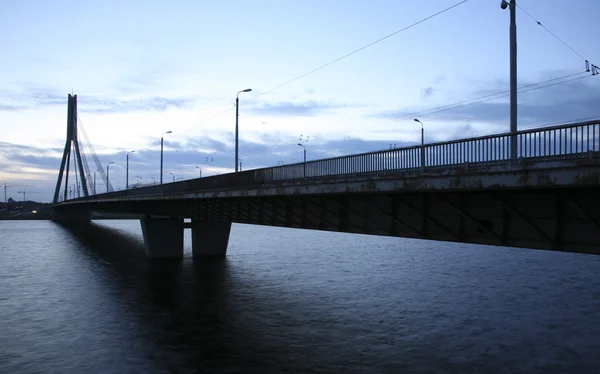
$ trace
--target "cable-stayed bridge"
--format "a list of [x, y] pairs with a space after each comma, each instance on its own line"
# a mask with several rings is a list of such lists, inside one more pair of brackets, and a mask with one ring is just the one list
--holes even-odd
[[[600, 254], [600, 120], [401, 148], [391, 149], [213, 176], [123, 191], [113, 191], [104, 172], [101, 177], [109, 187], [107, 193], [94, 194], [89, 187], [90, 170], [78, 139], [76, 97], [69, 95], [67, 141], [54, 197], [53, 220], [66, 223], [88, 223], [92, 212], [129, 214], [140, 218], [148, 256], [152, 258], [181, 257], [183, 253], [183, 230], [192, 228], [193, 256], [225, 255], [232, 222], [241, 223], [506, 246]], [[74, 160], [81, 197], [69, 198], [67, 191], [70, 159]], [[87, 138], [88, 149], [98, 170], [104, 170]], [[516, 149], [516, 157], [511, 157], [511, 143]]]

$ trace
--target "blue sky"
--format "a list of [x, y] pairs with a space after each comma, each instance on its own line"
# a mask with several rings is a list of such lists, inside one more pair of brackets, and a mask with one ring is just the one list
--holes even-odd
[[[507, 97], [434, 113], [426, 110], [508, 89], [509, 70], [508, 39], [509, 15], [496, 0], [470, 0], [455, 8], [304, 77], [279, 87], [288, 81], [459, 2], [455, 0], [397, 1], [236, 1], [218, 2], [198, 1], [16, 1], [0, 0], [0, 127], [0, 183], [22, 187], [9, 189], [9, 197], [21, 198], [16, 189], [26, 189], [31, 200], [51, 201], [65, 140], [67, 93], [77, 93], [80, 119], [103, 164], [111, 162], [111, 180], [117, 189], [125, 187], [125, 151], [136, 150], [130, 159], [130, 183], [159, 179], [160, 135], [171, 129], [165, 140], [165, 180], [198, 177], [198, 165], [206, 176], [233, 170], [234, 102], [237, 91], [250, 87], [254, 91], [240, 94], [240, 155], [245, 169], [302, 161], [302, 148], [296, 145], [302, 134], [310, 159], [388, 148], [390, 144], [414, 144], [420, 141], [420, 127], [412, 121], [415, 112], [424, 123], [426, 142], [503, 132], [509, 129], [509, 107]], [[520, 94], [519, 127], [547, 125], [600, 117], [598, 78], [583, 74], [582, 79]], [[584, 60], [517, 9], [519, 87], [584, 71]], [[599, 1], [519, 0], [518, 4], [592, 63], [600, 65], [600, 53], [594, 16], [600, 11]]]

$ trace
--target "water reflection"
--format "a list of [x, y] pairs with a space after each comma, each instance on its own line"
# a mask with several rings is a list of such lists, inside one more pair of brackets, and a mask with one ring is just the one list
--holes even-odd
[[267, 294], [260, 298], [249, 297], [246, 291], [256, 287], [273, 288], [264, 284], [258, 285], [254, 279], [249, 283], [231, 271], [227, 258], [216, 258], [196, 260], [166, 260], [150, 261], [145, 258], [143, 244], [139, 239], [120, 231], [93, 224], [88, 226], [65, 227], [83, 246], [85, 252], [90, 259], [99, 263], [108, 270], [105, 277], [105, 286], [114, 289], [111, 294], [119, 305], [127, 306], [118, 317], [135, 321], [144, 341], [155, 346], [151, 359], [167, 367], [185, 369], [200, 368], [204, 371], [212, 368], [217, 372], [241, 369], [259, 372], [285, 366], [286, 358], [278, 342], [270, 340], [259, 322], [249, 314], [275, 302]]
[[[47, 222], [3, 223], [0, 256], [0, 372], [164, 373], [227, 372], [387, 372], [442, 373], [523, 372], [534, 373], [593, 372], [599, 366], [600, 280], [597, 276], [600, 257], [432, 242], [237, 225], [232, 229], [229, 256], [225, 259], [147, 261], [138, 222], [116, 221], [81, 227], [63, 227]], [[185, 254], [190, 253], [188, 234]]]

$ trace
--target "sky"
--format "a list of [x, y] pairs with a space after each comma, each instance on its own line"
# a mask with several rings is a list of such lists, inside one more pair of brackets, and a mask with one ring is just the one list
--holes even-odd
[[[250, 87], [253, 91], [239, 94], [239, 152], [243, 170], [302, 162], [304, 143], [309, 160], [418, 144], [420, 140], [420, 125], [412, 120], [417, 117], [424, 123], [426, 143], [505, 132], [509, 130], [509, 103], [507, 95], [482, 102], [473, 99], [509, 90], [509, 10], [502, 10], [498, 0], [386, 0], [350, 0], [160, 1], [156, 0], [24, 1], [0, 0], [0, 185], [7, 183], [7, 196], [21, 200], [26, 190], [27, 199], [51, 202], [66, 139], [67, 95], [74, 92], [78, 98], [78, 126], [84, 129], [104, 168], [110, 161], [110, 180], [116, 190], [126, 188], [126, 152], [136, 150], [129, 155], [129, 185], [160, 180], [160, 138], [164, 135], [164, 182], [232, 172], [234, 168], [235, 101], [237, 92]], [[600, 66], [596, 20], [600, 2], [587, 0], [518, 0], [518, 87], [529, 86], [519, 96], [519, 129], [545, 126], [600, 118], [600, 78], [585, 72], [584, 59]], [[457, 6], [430, 19], [423, 20], [460, 2]], [[370, 44], [395, 32], [399, 32], [377, 43]], [[105, 188], [98, 177], [98, 191]], [[545, 29], [523, 12], [541, 22]]]

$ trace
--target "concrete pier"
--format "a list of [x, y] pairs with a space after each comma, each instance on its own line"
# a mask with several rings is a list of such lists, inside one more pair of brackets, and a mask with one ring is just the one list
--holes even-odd
[[67, 224], [87, 224], [91, 222], [91, 213], [89, 209], [85, 207], [79, 206], [71, 206], [67, 207], [53, 207], [51, 210], [51, 220], [55, 222]]
[[191, 227], [192, 231], [192, 250], [194, 258], [203, 257], [223, 257], [226, 255], [231, 227], [231, 222], [217, 222], [192, 219]]
[[148, 217], [140, 219], [147, 257], [151, 259], [179, 259], [183, 258], [184, 237], [184, 220], [181, 218], [155, 218]]

